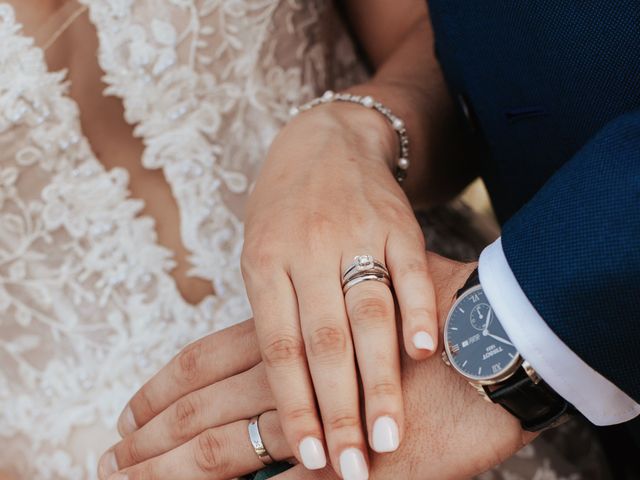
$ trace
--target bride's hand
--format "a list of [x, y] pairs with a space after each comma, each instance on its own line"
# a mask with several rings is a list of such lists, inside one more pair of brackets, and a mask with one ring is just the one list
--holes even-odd
[[[408, 200], [391, 171], [398, 156], [397, 135], [383, 116], [371, 109], [344, 103], [331, 103], [301, 114], [286, 126], [274, 142], [248, 205], [242, 267], [249, 298], [252, 304], [261, 353], [288, 443], [297, 459], [310, 469], [323, 468], [326, 462], [323, 445], [326, 441], [332, 463], [345, 478], [363, 478], [366, 473], [367, 431], [370, 448], [379, 453], [397, 450], [404, 431], [403, 403], [400, 376], [398, 336], [396, 331], [394, 296], [389, 286], [373, 281], [361, 283], [342, 295], [341, 276], [357, 255], [371, 255], [387, 266], [400, 309], [406, 352], [414, 359], [426, 359], [437, 347], [437, 324], [433, 286], [429, 275], [423, 235]], [[365, 412], [359, 411], [358, 372], [363, 384]]]
[[[123, 414], [122, 422], [136, 429], [104, 455], [100, 463], [100, 480], [228, 480], [263, 467], [249, 441], [247, 428], [250, 418], [260, 414], [259, 428], [265, 447], [276, 461], [294, 456], [282, 432], [274, 398], [264, 377], [265, 367], [261, 361], [253, 322], [249, 321], [202, 339], [187, 347], [137, 392]], [[405, 354], [402, 358], [402, 375], [407, 413], [406, 440], [395, 453], [383, 455], [371, 453], [371, 479], [383, 480], [398, 478], [412, 480], [466, 478], [486, 470], [514, 452], [534, 436], [522, 431], [516, 419], [500, 407], [484, 401], [466, 381], [438, 358], [416, 363]], [[461, 264], [430, 256], [441, 312], [447, 312], [456, 293], [475, 266]], [[333, 480], [337, 478], [330, 469], [310, 472], [300, 465], [273, 480]]]

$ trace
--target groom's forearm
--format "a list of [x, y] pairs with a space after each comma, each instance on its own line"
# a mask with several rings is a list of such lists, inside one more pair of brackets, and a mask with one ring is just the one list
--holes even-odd
[[[411, 164], [405, 186], [408, 195], [415, 202], [433, 203], [447, 199], [459, 192], [471, 180], [477, 176], [478, 172], [472, 161], [471, 143], [466, 140], [466, 127], [458, 113], [446, 87], [445, 81], [435, 54], [431, 25], [424, 1], [410, 0], [399, 0], [395, 2], [373, 2], [372, 13], [365, 17], [360, 10], [362, 0], [350, 0], [349, 5], [349, 19], [363, 48], [372, 61], [375, 71], [373, 78], [365, 84], [352, 87], [349, 91], [370, 95], [379, 100], [405, 121], [410, 139], [410, 156]], [[414, 15], [410, 22], [405, 20], [408, 14]], [[398, 18], [398, 10], [405, 13]], [[383, 33], [376, 36], [376, 31]]]

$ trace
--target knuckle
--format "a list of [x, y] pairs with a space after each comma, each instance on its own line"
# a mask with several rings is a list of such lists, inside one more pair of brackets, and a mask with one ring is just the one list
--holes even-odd
[[194, 459], [197, 466], [202, 472], [208, 475], [214, 474], [223, 477], [228, 469], [228, 464], [225, 458], [224, 452], [225, 442], [214, 430], [207, 430], [198, 436], [196, 441]]
[[136, 435], [132, 435], [122, 440], [115, 450], [116, 457], [120, 465], [134, 465], [143, 462], [145, 459], [140, 450], [140, 447], [136, 438]]
[[422, 260], [413, 260], [405, 263], [399, 268], [399, 272], [401, 276], [414, 275], [418, 275], [425, 276], [429, 274], [429, 270], [427, 262]]
[[329, 430], [334, 431], [338, 431], [348, 429], [358, 429], [360, 425], [360, 420], [358, 416], [351, 413], [340, 412], [329, 417], [327, 423]]
[[[408, 240], [413, 243], [417, 246], [421, 247], [421, 252], [426, 258], [426, 248], [427, 240], [424, 232], [421, 226], [415, 216], [412, 216], [411, 222], [406, 223], [404, 224], [404, 228], [401, 230]], [[408, 223], [413, 223], [413, 228], [407, 226]]]
[[172, 428], [173, 435], [176, 440], [182, 441], [191, 437], [195, 430], [195, 425], [198, 414], [198, 405], [194, 398], [190, 395], [179, 400], [175, 404], [173, 414], [173, 420], [170, 424]]
[[409, 309], [407, 313], [409, 318], [414, 321], [422, 323], [436, 317], [436, 313], [435, 309], [427, 306], [421, 306], [419, 307], [413, 307]]
[[321, 235], [329, 232], [333, 230], [335, 223], [330, 217], [323, 213], [318, 211], [311, 211], [306, 217], [304, 224], [306, 228], [304, 229], [311, 238], [319, 234]]
[[364, 323], [368, 325], [375, 323], [388, 322], [392, 319], [394, 314], [391, 306], [385, 299], [377, 297], [368, 297], [357, 300], [353, 305], [349, 313], [350, 320], [355, 324], [359, 324]]
[[374, 397], [379, 398], [394, 397], [399, 395], [400, 391], [399, 385], [395, 382], [387, 380], [377, 382], [366, 389], [365, 395], [367, 398]]
[[314, 408], [307, 406], [298, 406], [292, 408], [286, 412], [283, 416], [285, 417], [285, 424], [288, 423], [298, 424], [302, 422], [306, 422], [311, 420], [315, 420], [316, 412]]
[[151, 463], [142, 464], [132, 469], [126, 471], [127, 479], [130, 480], [158, 480], [158, 475], [156, 475], [155, 471]]
[[335, 240], [336, 232], [340, 230], [334, 219], [320, 212], [311, 212], [305, 219], [303, 223], [303, 228], [300, 229], [301, 234], [300, 239], [304, 244], [306, 251], [311, 252], [315, 255], [320, 255], [327, 252], [327, 246], [331, 240]]
[[202, 354], [202, 347], [199, 341], [184, 348], [177, 356], [177, 379], [182, 382], [189, 384], [192, 384], [197, 382], [199, 378], [200, 368], [200, 361]]
[[309, 338], [310, 350], [312, 355], [317, 358], [341, 356], [347, 352], [348, 343], [347, 342], [347, 334], [344, 328], [333, 326], [323, 326], [313, 330]]
[[137, 421], [141, 418], [147, 418], [147, 419], [155, 417], [159, 411], [154, 407], [149, 394], [147, 386], [143, 386], [131, 401], [130, 406]]
[[279, 255], [272, 249], [264, 246], [274, 243], [268, 242], [261, 237], [260, 242], [253, 242], [244, 246], [241, 256], [241, 269], [244, 275], [251, 279], [260, 278], [274, 271], [278, 263]]
[[263, 358], [267, 366], [275, 367], [288, 365], [300, 361], [304, 354], [304, 346], [301, 339], [293, 335], [281, 335], [273, 340], [268, 342], [263, 349]]
[[407, 226], [417, 223], [416, 217], [410, 205], [404, 201], [400, 200], [398, 201], [387, 202], [384, 207], [389, 218], [394, 220], [403, 230], [407, 230]]

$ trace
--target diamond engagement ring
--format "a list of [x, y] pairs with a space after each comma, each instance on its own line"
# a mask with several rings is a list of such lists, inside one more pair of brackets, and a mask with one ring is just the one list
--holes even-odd
[[345, 270], [342, 277], [342, 283], [343, 293], [346, 294], [349, 289], [360, 283], [371, 280], [381, 282], [388, 286], [391, 286], [391, 281], [389, 273], [384, 264], [370, 255], [360, 255], [355, 257], [353, 261]]

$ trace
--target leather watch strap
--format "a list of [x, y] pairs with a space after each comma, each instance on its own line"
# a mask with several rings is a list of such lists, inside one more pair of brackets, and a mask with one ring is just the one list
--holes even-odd
[[500, 405], [520, 420], [523, 429], [529, 431], [538, 431], [558, 425], [567, 419], [570, 414], [575, 413], [572, 405], [555, 392], [542, 380], [535, 384], [521, 366], [514, 375], [497, 387], [484, 387], [487, 396], [495, 403]]
[[[566, 420], [570, 414], [575, 413], [574, 407], [552, 389], [542, 380], [534, 382], [521, 365], [512, 376], [497, 385], [483, 387], [488, 398], [495, 403], [500, 405], [513, 415], [520, 420], [523, 429], [530, 431], [539, 431], [559, 424]], [[469, 289], [480, 284], [478, 269], [475, 269], [464, 285], [457, 293], [458, 298]]]
[[461, 289], [458, 290], [456, 294], [456, 298], [460, 298], [461, 295], [469, 289], [475, 286], [480, 284], [479, 273], [477, 267], [471, 274]]

